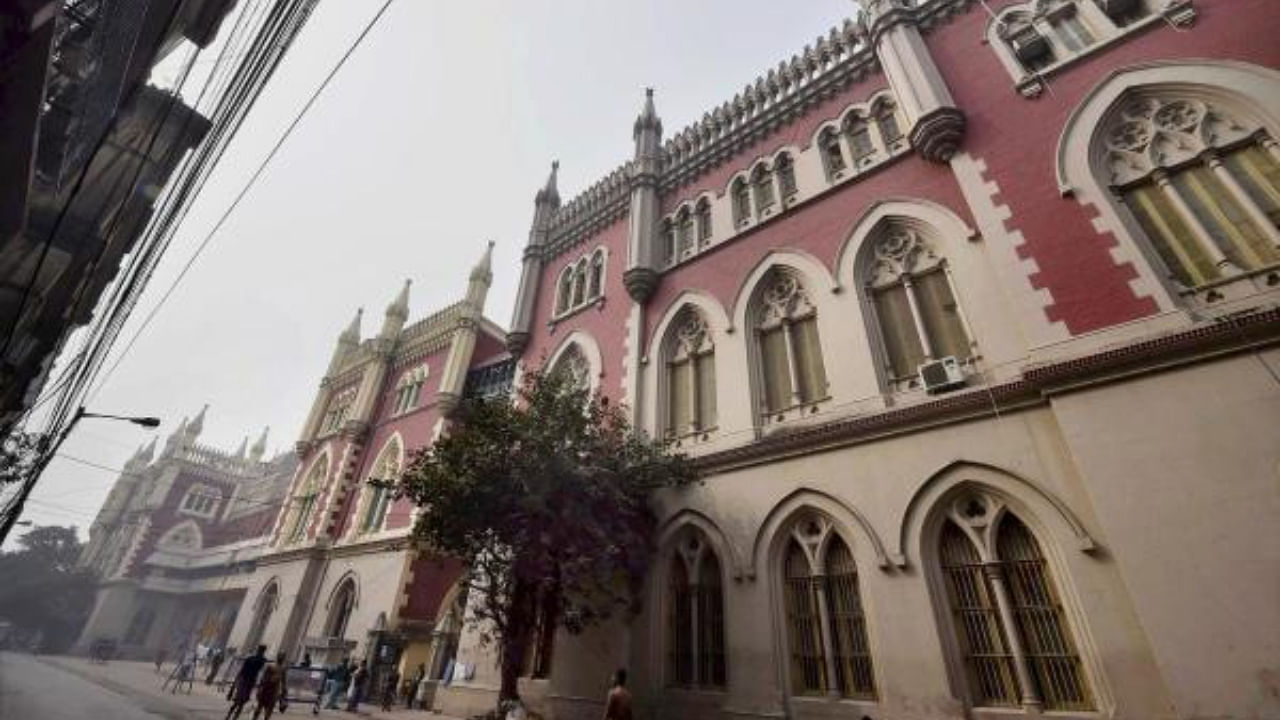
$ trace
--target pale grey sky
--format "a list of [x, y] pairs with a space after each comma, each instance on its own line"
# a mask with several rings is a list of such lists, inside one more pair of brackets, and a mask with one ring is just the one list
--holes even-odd
[[[482, 1], [398, 0], [339, 74], [90, 406], [102, 412], [161, 416], [160, 438], [206, 403], [211, 405], [201, 442], [229, 449], [271, 425], [270, 452], [293, 444], [337, 336], [359, 306], [366, 307], [365, 335], [375, 332], [382, 313], [406, 277], [413, 280], [410, 322], [462, 296], [467, 273], [489, 239], [497, 241], [494, 282], [485, 314], [507, 326], [535, 192], [545, 179], [552, 158], [561, 160], [560, 191], [565, 201], [624, 161], [631, 153], [631, 126], [647, 86], [653, 86], [668, 138], [855, 11], [853, 0], [651, 0], [647, 1], [559, 0]], [[119, 350], [300, 107], [379, 6], [379, 0], [327, 0], [319, 6], [189, 215], [118, 345]], [[58, 458], [48, 469], [23, 516], [39, 524], [77, 524], [84, 533], [117, 475]], [[150, 434], [129, 424], [85, 420], [63, 447], [63, 454], [118, 469]]]

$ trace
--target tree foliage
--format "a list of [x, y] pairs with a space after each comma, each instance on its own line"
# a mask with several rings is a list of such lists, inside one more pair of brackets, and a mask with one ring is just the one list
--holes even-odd
[[402, 478], [403, 492], [424, 509], [415, 527], [415, 537], [440, 552], [466, 560], [473, 622], [484, 640], [498, 644], [503, 679], [499, 702], [517, 698], [516, 680], [538, 625], [577, 632], [634, 605], [652, 550], [655, 520], [648, 501], [651, 490], [694, 482], [694, 468], [683, 455], [669, 453], [666, 446], [632, 430], [622, 409], [576, 385], [567, 374], [528, 372], [514, 404], [504, 398], [466, 401], [459, 409], [458, 424], [432, 447], [415, 454]]
[[18, 537], [19, 551], [0, 553], [0, 604], [0, 618], [13, 623], [15, 630], [24, 635], [41, 635], [43, 650], [57, 652], [65, 650], [75, 641], [93, 605], [96, 586], [92, 573], [76, 566], [82, 547], [76, 536], [74, 527], [40, 526]]
[[26, 479], [34, 469], [45, 446], [44, 435], [32, 433], [12, 432], [0, 439], [0, 485], [17, 482]]

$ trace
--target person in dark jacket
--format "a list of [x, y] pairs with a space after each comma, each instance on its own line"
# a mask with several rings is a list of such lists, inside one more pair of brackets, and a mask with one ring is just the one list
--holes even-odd
[[229, 695], [232, 704], [226, 716], [226, 720], [237, 720], [244, 706], [250, 699], [259, 674], [267, 663], [266, 654], [267, 647], [259, 644], [256, 654], [245, 659], [241, 666]]

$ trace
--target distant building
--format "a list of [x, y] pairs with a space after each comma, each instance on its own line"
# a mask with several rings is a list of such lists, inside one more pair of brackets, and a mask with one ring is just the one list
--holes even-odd
[[262, 643], [298, 659], [308, 654], [316, 664], [328, 664], [346, 657], [370, 659], [375, 680], [397, 663], [407, 678], [420, 662], [440, 673], [456, 649], [464, 593], [460, 590], [461, 562], [437, 556], [410, 541], [415, 509], [409, 499], [395, 499], [392, 486], [414, 451], [429, 446], [438, 436], [463, 396], [509, 393], [514, 369], [503, 343], [505, 332], [482, 314], [491, 279], [491, 246], [471, 272], [464, 298], [409, 325], [408, 283], [388, 307], [377, 335], [361, 340], [360, 313], [341, 334], [297, 445], [300, 464], [250, 579], [229, 643], [243, 649]]
[[91, 527], [81, 563], [98, 573], [100, 583], [93, 609], [77, 645], [81, 651], [99, 638], [116, 640], [124, 656], [151, 659], [159, 649], [173, 654], [180, 646], [194, 647], [197, 643], [225, 646], [257, 561], [268, 544], [271, 529], [298, 463], [292, 452], [266, 457], [266, 430], [250, 447], [247, 440], [233, 453], [198, 444], [207, 413], [203, 409], [193, 420], [184, 421], [155, 456], [155, 442], [138, 451], [126, 464]]
[[[638, 615], [575, 637], [561, 631], [526, 661], [522, 695], [546, 718], [599, 718], [610, 671], [627, 666], [642, 718], [1236, 718], [1280, 717], [1276, 661], [1280, 656], [1280, 346], [1280, 15], [1275, 0], [863, 0], [864, 22], [841, 25], [667, 138], [651, 96], [632, 127], [633, 158], [563, 205], [554, 175], [539, 195], [508, 344], [522, 365], [561, 364], [632, 411], [637, 425], [697, 456], [706, 483], [657, 496], [658, 550]], [[495, 658], [467, 630], [436, 708], [460, 717], [492, 707], [499, 681]]]
[[145, 228], [161, 189], [186, 152], [201, 141], [210, 122], [168, 92], [146, 84], [150, 70], [185, 40], [203, 47], [209, 44], [236, 0], [189, 0], [176, 7], [174, 0], [92, 0], [88, 1], [27, 0], [0, 5], [0, 217], [0, 406], [0, 436], [4, 436], [42, 389], [50, 366], [70, 331], [88, 322], [102, 293]]

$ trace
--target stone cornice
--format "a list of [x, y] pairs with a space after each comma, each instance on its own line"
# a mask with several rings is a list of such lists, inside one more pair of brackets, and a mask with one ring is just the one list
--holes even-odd
[[1020, 379], [950, 394], [929, 401], [772, 435], [756, 442], [698, 457], [694, 462], [703, 472], [716, 473], [816, 452], [865, 443], [888, 436], [906, 434], [1028, 407], [1047, 405], [1052, 396], [1137, 375], [1153, 373], [1280, 342], [1280, 309], [1273, 308], [1247, 315], [1221, 319], [1214, 323], [1081, 356], [1025, 368]]

